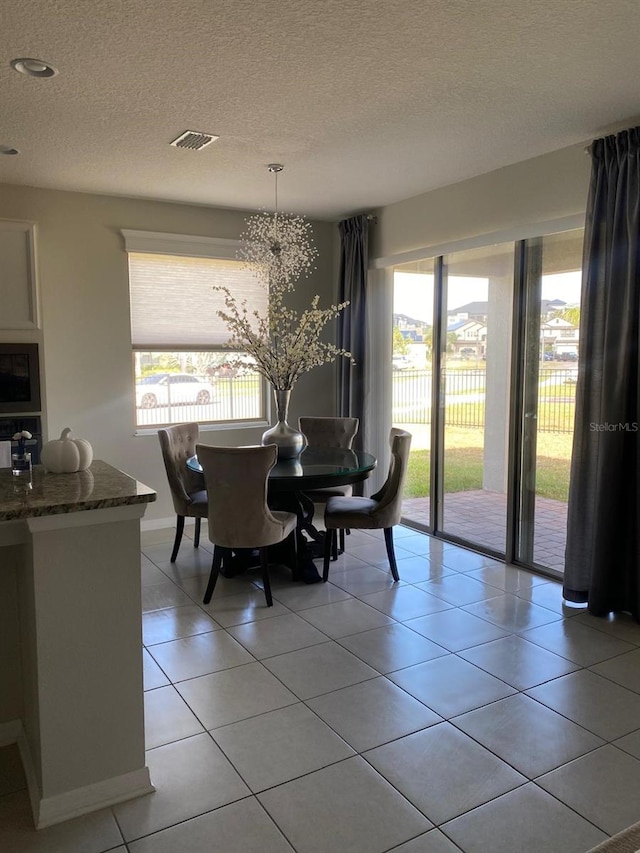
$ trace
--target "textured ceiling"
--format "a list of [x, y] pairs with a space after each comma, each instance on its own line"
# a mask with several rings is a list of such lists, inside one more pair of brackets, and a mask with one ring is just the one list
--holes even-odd
[[[273, 206], [273, 181], [265, 166], [272, 161], [286, 164], [279, 182], [279, 208], [329, 220], [375, 208], [597, 136], [637, 122], [640, 111], [640, 2], [634, 0], [260, 0], [2, 0], [0, 7], [0, 144], [19, 148], [20, 156], [0, 156], [0, 182], [242, 208]], [[8, 64], [14, 57], [44, 58], [60, 71], [56, 77], [43, 80], [18, 75]], [[216, 133], [220, 139], [200, 152], [175, 149], [168, 143], [186, 129]]]

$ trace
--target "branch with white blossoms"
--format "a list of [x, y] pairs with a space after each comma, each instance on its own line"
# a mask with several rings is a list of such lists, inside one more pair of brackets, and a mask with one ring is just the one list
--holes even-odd
[[229, 289], [221, 285], [212, 288], [223, 295], [226, 309], [216, 311], [231, 333], [230, 345], [247, 353], [254, 359], [256, 370], [277, 390], [290, 390], [301, 375], [315, 367], [341, 357], [352, 358], [351, 353], [321, 339], [322, 330], [329, 321], [337, 317], [349, 305], [348, 301], [321, 310], [317, 294], [312, 300], [310, 308], [299, 314], [285, 304], [285, 294], [293, 292], [296, 280], [307, 277], [313, 269], [318, 253], [311, 240], [311, 226], [303, 217], [277, 213], [273, 214], [259, 212], [246, 220], [238, 257], [268, 292], [268, 307], [265, 316], [248, 308], [246, 300], [238, 303]]
[[269, 293], [269, 304], [266, 316], [260, 315], [258, 311], [250, 312], [245, 299], [239, 305], [227, 287], [214, 287], [224, 295], [226, 311], [220, 310], [216, 313], [226, 324], [232, 335], [229, 343], [253, 357], [256, 369], [276, 390], [290, 390], [301, 375], [317, 366], [334, 361], [338, 357], [352, 358], [351, 353], [332, 344], [320, 340], [321, 331], [329, 321], [336, 318], [350, 303], [346, 302], [323, 309], [319, 308], [319, 295], [313, 297], [310, 308], [300, 314], [284, 304], [284, 292], [294, 289], [289, 284], [279, 283], [271, 286]]

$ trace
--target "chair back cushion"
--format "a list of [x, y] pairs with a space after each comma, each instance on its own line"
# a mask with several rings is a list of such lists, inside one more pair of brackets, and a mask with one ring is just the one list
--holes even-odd
[[379, 492], [372, 496], [373, 500], [377, 502], [377, 506], [372, 515], [375, 520], [376, 527], [388, 528], [400, 523], [402, 512], [402, 497], [407, 470], [412, 436], [409, 432], [392, 427], [390, 433], [391, 460], [387, 479]]
[[267, 488], [269, 471], [276, 464], [277, 450], [276, 445], [237, 447], [220, 447], [198, 444], [197, 455], [203, 470], [208, 494], [208, 531], [210, 540], [216, 545], [226, 548], [256, 548], [277, 543], [283, 539], [283, 520], [271, 513], [267, 504]]
[[197, 423], [185, 423], [158, 430], [158, 436], [175, 510], [178, 515], [184, 516], [189, 515], [190, 494], [204, 490], [204, 479], [202, 475], [187, 468], [186, 459], [196, 454], [196, 446], [199, 436], [199, 428]]
[[309, 447], [336, 448], [351, 449], [356, 434], [359, 426], [359, 419], [351, 417], [299, 417], [299, 429], [306, 436]]

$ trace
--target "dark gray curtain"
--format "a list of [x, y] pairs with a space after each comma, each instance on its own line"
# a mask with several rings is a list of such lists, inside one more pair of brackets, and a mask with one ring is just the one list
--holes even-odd
[[365, 386], [366, 285], [368, 262], [368, 220], [365, 215], [361, 215], [339, 222], [340, 246], [340, 261], [338, 298], [339, 302], [349, 301], [350, 306], [339, 315], [337, 345], [351, 352], [355, 362], [352, 366], [348, 359], [342, 358], [338, 363], [338, 415], [360, 418], [360, 427], [353, 446], [361, 450], [364, 432]]
[[576, 398], [576, 413], [569, 497], [564, 596], [569, 601], [588, 602], [589, 611], [595, 615], [627, 611], [640, 620], [640, 458], [640, 126], [593, 142], [591, 147], [592, 165], [585, 234], [580, 335], [580, 359]]

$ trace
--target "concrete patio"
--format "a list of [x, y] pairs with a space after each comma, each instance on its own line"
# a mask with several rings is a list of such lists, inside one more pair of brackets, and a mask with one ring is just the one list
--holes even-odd
[[[505, 549], [506, 509], [506, 495], [485, 490], [475, 490], [445, 494], [444, 531], [472, 543], [503, 553]], [[545, 498], [537, 498], [535, 512], [534, 562], [559, 572], [563, 572], [566, 537], [567, 503]], [[403, 516], [405, 521], [428, 525], [430, 498], [406, 498], [403, 502]]]

